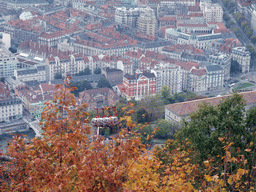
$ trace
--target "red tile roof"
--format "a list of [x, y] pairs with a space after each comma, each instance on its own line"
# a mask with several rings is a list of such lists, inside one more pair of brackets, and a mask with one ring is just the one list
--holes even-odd
[[88, 24], [84, 27], [89, 30], [100, 29], [102, 27], [101, 23], [97, 23], [93, 24]]
[[147, 39], [148, 40], [153, 41], [157, 38], [155, 36], [146, 34], [144, 33], [138, 32], [135, 36], [142, 39]]
[[207, 73], [206, 69], [192, 69], [191, 72], [193, 75], [201, 76], [207, 74]]
[[179, 24], [176, 26], [190, 27], [207, 27], [207, 24]]
[[203, 17], [203, 13], [190, 13], [189, 15], [192, 17]]
[[159, 20], [160, 21], [177, 21], [177, 18], [172, 16], [162, 16], [164, 17], [160, 17]]
[[200, 6], [188, 6], [188, 11], [193, 12], [201, 11], [200, 10]]

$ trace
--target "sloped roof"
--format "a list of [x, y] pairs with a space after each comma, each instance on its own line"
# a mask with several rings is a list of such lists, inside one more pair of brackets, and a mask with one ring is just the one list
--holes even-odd
[[[226, 96], [208, 98], [190, 101], [179, 103], [169, 104], [164, 107], [171, 111], [175, 114], [179, 116], [188, 116], [189, 114], [198, 110], [199, 105], [201, 105], [204, 103], [208, 103], [212, 105], [217, 106], [222, 99], [233, 96], [231, 95], [224, 95]], [[238, 93], [239, 95], [243, 95], [243, 98], [247, 106], [248, 105], [252, 105], [256, 103], [256, 91], [252, 91], [248, 92]]]
[[223, 70], [223, 68], [221, 66], [217, 65], [207, 65], [206, 67], [208, 72], [215, 71]]

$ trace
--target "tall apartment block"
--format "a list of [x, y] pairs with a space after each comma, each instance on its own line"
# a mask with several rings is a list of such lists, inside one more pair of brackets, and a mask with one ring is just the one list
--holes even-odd
[[250, 70], [250, 61], [251, 57], [250, 52], [246, 50], [246, 47], [236, 47], [232, 49], [232, 53], [231, 55], [232, 59], [237, 61], [240, 65], [242, 72], [243, 73], [249, 72]]
[[223, 10], [221, 6], [219, 4], [215, 3], [214, 4], [208, 1], [204, 0], [205, 1], [200, 1], [200, 8], [204, 15], [206, 23], [211, 22], [222, 22], [223, 20]]
[[139, 18], [140, 13], [143, 8], [136, 8], [126, 9], [126, 7], [120, 7], [116, 9], [115, 14], [115, 23], [120, 24], [124, 24], [132, 27], [136, 27], [138, 16]]
[[173, 94], [178, 93], [182, 91], [182, 72], [179, 66], [178, 66], [174, 64], [170, 64], [166, 63], [167, 64], [160, 63], [162, 64], [158, 64], [155, 68], [150, 71], [155, 74], [157, 81], [156, 88], [156, 92], [159, 93], [160, 93], [163, 86], [167, 86], [170, 88], [170, 92]]
[[157, 21], [156, 16], [154, 10], [148, 7], [144, 9], [143, 10], [140, 15], [137, 22], [137, 26], [138, 30], [144, 33], [155, 36], [157, 27]]
[[13, 76], [14, 74], [14, 70], [18, 69], [17, 68], [17, 64], [18, 62], [15, 56], [8, 50], [4, 47], [5, 46], [0, 45], [0, 78]]
[[120, 7], [116, 9], [115, 14], [115, 23], [120, 24], [127, 25], [133, 27], [137, 27], [139, 31], [151, 35], [155, 35], [157, 26], [157, 21], [154, 10], [148, 7], [146, 8], [134, 8], [126, 9], [126, 7]]

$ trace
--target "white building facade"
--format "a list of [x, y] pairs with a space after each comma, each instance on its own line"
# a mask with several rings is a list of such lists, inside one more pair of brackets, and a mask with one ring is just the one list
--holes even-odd
[[243, 73], [249, 72], [250, 70], [250, 61], [251, 57], [250, 52], [246, 50], [246, 47], [236, 47], [232, 49], [232, 53], [231, 55], [232, 59], [237, 61], [240, 65], [242, 72]]
[[159, 94], [163, 86], [168, 86], [170, 89], [171, 94], [173, 94], [178, 93], [182, 91], [182, 72], [179, 66], [178, 66], [174, 64], [170, 64], [166, 63], [167, 64], [161, 63], [151, 70], [151, 73], [154, 73], [156, 77], [156, 92]]

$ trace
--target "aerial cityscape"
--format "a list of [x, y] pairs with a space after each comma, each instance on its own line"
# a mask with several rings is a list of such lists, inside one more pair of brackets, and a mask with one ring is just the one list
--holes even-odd
[[[190, 191], [222, 191], [256, 191], [256, 119], [256, 1], [240, 0], [27, 0], [0, 0], [0, 147], [0, 157], [0, 169], [4, 161], [9, 162], [19, 157], [4, 154], [11, 138], [24, 133], [31, 139], [47, 140], [54, 146], [54, 139], [50, 136], [50, 125], [63, 126], [59, 121], [64, 120], [74, 127], [85, 126], [89, 126], [90, 134], [85, 130], [81, 132], [91, 138], [85, 141], [76, 134], [77, 142], [91, 143], [100, 141], [103, 147], [115, 143], [122, 134], [121, 127], [140, 134], [141, 144], [128, 144], [141, 149], [145, 144], [145, 150], [153, 151], [157, 147], [166, 146], [152, 157], [143, 159], [144, 150], [139, 156], [135, 151], [121, 155], [119, 159], [138, 156], [135, 172], [125, 172], [128, 176], [115, 182], [111, 180], [112, 176], [90, 176], [90, 178], [99, 177], [98, 184], [88, 186], [77, 184], [87, 180], [80, 180], [70, 188], [68, 182], [63, 180], [50, 185], [43, 178], [41, 188], [34, 183], [24, 184], [22, 189], [16, 188], [21, 184], [13, 180], [5, 185], [6, 178], [0, 174], [0, 191], [62, 191]], [[186, 177], [179, 174], [174, 177], [174, 169], [167, 167], [164, 176], [156, 182], [152, 172], [161, 174], [159, 166], [151, 169], [155, 164], [150, 159], [161, 162], [176, 162], [175, 155], [184, 160], [181, 169], [188, 174]], [[204, 170], [223, 167], [223, 174], [216, 177], [215, 172], [205, 172], [202, 177], [193, 175], [196, 165], [204, 166]], [[213, 165], [217, 151], [226, 150], [223, 164]], [[153, 182], [148, 185], [136, 182], [132, 177], [144, 178], [148, 173]], [[177, 149], [187, 150], [185, 154], [173, 155], [172, 160], [166, 160], [164, 156]], [[184, 158], [193, 159], [193, 149], [199, 160], [189, 170], [184, 162], [193, 163]], [[65, 132], [58, 132], [53, 128], [56, 132], [51, 132], [56, 135], [69, 134], [77, 131], [65, 127]], [[248, 152], [255, 151], [250, 155], [232, 154], [240, 149]], [[237, 160], [231, 159], [226, 161], [228, 150]], [[243, 167], [239, 165], [246, 157], [249, 163]], [[79, 109], [87, 118], [80, 121]], [[203, 130], [204, 125], [209, 130], [203, 134], [195, 131]], [[121, 160], [131, 166], [132, 171], [136, 163], [132, 164], [127, 160]], [[174, 185], [163, 182], [174, 179]], [[143, 168], [151, 170], [143, 175]], [[66, 98], [71, 98], [69, 104], [65, 104]], [[127, 137], [123, 143], [128, 145]], [[169, 171], [173, 178], [167, 177]], [[143, 163], [148, 167], [140, 168]], [[103, 139], [94, 139], [100, 135]], [[219, 148], [213, 145], [219, 142]], [[83, 152], [74, 150], [74, 154]], [[73, 124], [72, 118], [78, 120]], [[100, 158], [95, 156], [95, 162]], [[176, 183], [180, 179], [184, 182]], [[232, 163], [235, 168], [232, 172]], [[117, 148], [116, 143], [113, 150]]]

